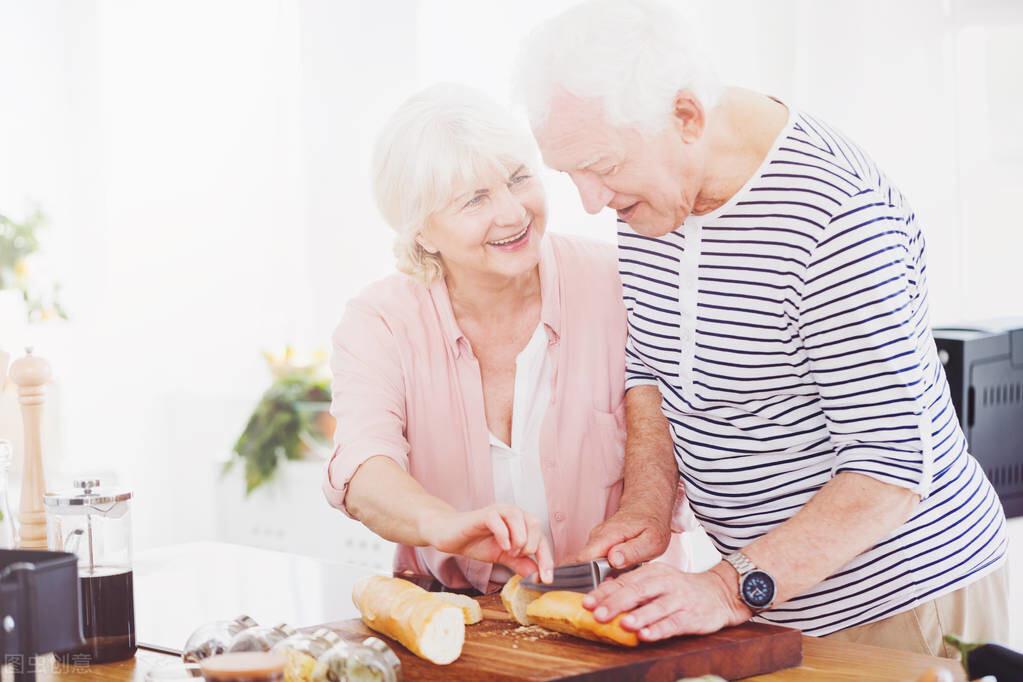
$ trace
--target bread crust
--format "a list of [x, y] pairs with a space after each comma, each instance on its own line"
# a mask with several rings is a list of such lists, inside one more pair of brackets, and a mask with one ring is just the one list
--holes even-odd
[[639, 646], [638, 635], [621, 627], [620, 622], [624, 614], [620, 614], [608, 623], [601, 623], [596, 620], [591, 612], [582, 605], [584, 595], [576, 592], [562, 591], [552, 591], [544, 594], [530, 603], [527, 609], [527, 616], [530, 623], [552, 630], [595, 641], [633, 647]]
[[438, 592], [432, 594], [446, 602], [461, 609], [463, 614], [465, 625], [473, 625], [482, 621], [483, 617], [482, 608], [476, 600], [466, 595], [450, 592]]
[[464, 640], [465, 626], [462, 610], [438, 598], [433, 594], [405, 580], [380, 576], [370, 576], [359, 581], [353, 589], [353, 602], [360, 612], [363, 622], [372, 629], [398, 641], [418, 656], [437, 664], [448, 664], [460, 656]]

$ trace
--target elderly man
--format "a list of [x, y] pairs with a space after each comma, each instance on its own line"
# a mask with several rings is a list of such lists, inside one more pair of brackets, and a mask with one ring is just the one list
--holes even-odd
[[607, 555], [614, 566], [631, 566], [663, 552], [679, 472], [689, 502], [725, 559], [707, 572], [688, 574], [652, 563], [601, 585], [584, 602], [601, 622], [630, 611], [622, 623], [648, 641], [685, 633], [707, 633], [751, 619], [798, 628], [805, 632], [948, 656], [941, 636], [952, 632], [983, 641], [1007, 636], [1004, 511], [983, 472], [967, 450], [929, 327], [925, 238], [908, 201], [862, 149], [821, 120], [770, 97], [737, 88], [718, 88], [689, 47], [683, 21], [668, 7], [648, 1], [591, 0], [539, 26], [524, 47], [518, 78], [546, 164], [571, 176], [588, 213], [613, 208], [619, 217], [619, 267], [628, 315], [626, 487], [620, 511], [593, 531], [582, 558]]

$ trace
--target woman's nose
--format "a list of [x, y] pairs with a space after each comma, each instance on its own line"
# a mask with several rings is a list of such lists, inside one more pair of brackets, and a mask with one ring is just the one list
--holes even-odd
[[583, 206], [587, 213], [596, 214], [606, 207], [615, 194], [594, 174], [586, 172], [571, 173], [571, 179], [576, 186]]
[[528, 212], [519, 197], [506, 188], [498, 192], [496, 197], [497, 205], [497, 209], [495, 215], [495, 223], [502, 226], [515, 227], [520, 227], [524, 226]]

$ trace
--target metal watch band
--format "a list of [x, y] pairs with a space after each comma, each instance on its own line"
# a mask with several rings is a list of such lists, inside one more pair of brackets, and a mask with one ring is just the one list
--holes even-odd
[[752, 571], [756, 570], [756, 566], [747, 556], [740, 552], [736, 552], [724, 557], [736, 570], [738, 572], [740, 579], [746, 574]]
[[770, 575], [760, 569], [745, 555], [741, 552], [735, 552], [723, 558], [734, 567], [738, 574], [739, 592], [739, 597], [751, 610], [754, 616], [773, 606], [773, 598], [769, 604], [765, 606], [758, 606], [751, 603], [747, 600], [743, 592], [743, 582], [745, 577], [752, 572], [757, 571], [761, 572], [773, 581]]

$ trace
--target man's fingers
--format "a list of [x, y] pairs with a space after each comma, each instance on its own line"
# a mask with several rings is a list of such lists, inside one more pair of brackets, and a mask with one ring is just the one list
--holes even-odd
[[598, 604], [593, 612], [596, 619], [601, 622], [609, 621], [621, 613], [630, 611], [660, 596], [664, 591], [665, 586], [663, 579], [655, 576], [642, 575], [636, 576], [642, 569], [637, 570], [615, 580], [621, 585]]
[[624, 587], [625, 584], [622, 578], [614, 578], [609, 580], [604, 581], [584, 597], [583, 606], [588, 609], [592, 610], [601, 604], [615, 592]]
[[640, 629], [637, 636], [642, 640], [649, 642], [657, 641], [678, 635], [690, 632], [690, 630], [687, 626], [686, 618], [684, 612], [680, 611], [676, 611], [663, 619]]
[[586, 545], [568, 563], [577, 563], [607, 557], [609, 552], [612, 547], [629, 539], [629, 535], [625, 534], [620, 524], [610, 523], [604, 523], [594, 528], [591, 532]]
[[658, 551], [658, 539], [653, 532], [645, 530], [637, 536], [609, 547], [608, 559], [610, 564], [616, 568], [624, 568], [638, 564], [651, 559], [657, 558], [663, 551]]
[[683, 596], [674, 591], [668, 591], [627, 614], [620, 622], [624, 629], [635, 632], [660, 621], [680, 610], [685, 602]]

